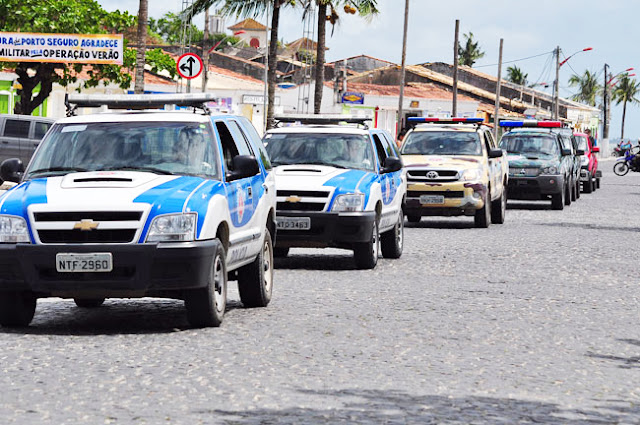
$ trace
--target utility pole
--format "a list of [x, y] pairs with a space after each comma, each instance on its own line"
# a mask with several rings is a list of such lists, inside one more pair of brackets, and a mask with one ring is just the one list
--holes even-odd
[[399, 134], [403, 127], [403, 102], [405, 79], [405, 68], [406, 54], [407, 34], [408, 24], [409, 8], [409, 4], [410, 0], [405, 0], [404, 28], [403, 33], [403, 42], [401, 62], [401, 70], [400, 93], [399, 97], [398, 120], [396, 132], [396, 138]]
[[503, 40], [501, 37], [499, 48], [499, 58], [497, 78], [496, 91], [495, 109], [494, 120], [494, 138], [496, 142], [498, 141], [499, 125], [500, 95], [501, 97], [501, 72], [503, 52]]
[[603, 102], [603, 132], [602, 136], [603, 140], [608, 140], [609, 136], [609, 131], [608, 120], [609, 116], [608, 111], [608, 74], [607, 72], [608, 64], [604, 63], [604, 79]]
[[140, 0], [139, 5], [138, 20], [137, 37], [138, 45], [136, 53], [135, 81], [134, 88], [134, 93], [139, 94], [144, 93], [144, 71], [145, 63], [146, 43], [148, 19], [148, 0]]
[[202, 88], [202, 92], [205, 93], [208, 82], [208, 73], [209, 55], [208, 51], [209, 47], [208, 45], [209, 37], [209, 7], [205, 11], [205, 16], [203, 38], [203, 48], [202, 52], [203, 56], [203, 67]]
[[456, 19], [455, 24], [454, 47], [454, 59], [453, 80], [452, 93], [453, 91], [452, 110], [452, 117], [457, 117], [457, 105], [458, 71], [458, 55], [459, 33], [459, 25], [460, 21]]
[[557, 120], [559, 117], [559, 81], [560, 59], [559, 61], [560, 48], [558, 45], [555, 51], [556, 61], [556, 76], [554, 84], [554, 109], [553, 118]]

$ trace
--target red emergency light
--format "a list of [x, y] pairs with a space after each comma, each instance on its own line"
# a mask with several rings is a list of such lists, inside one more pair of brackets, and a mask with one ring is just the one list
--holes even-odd
[[473, 118], [459, 117], [445, 118], [423, 117], [409, 117], [407, 122], [418, 123], [434, 123], [434, 122], [446, 124], [461, 123], [481, 123], [485, 120], [482, 118]]
[[550, 128], [562, 128], [563, 126], [562, 121], [549, 121], [527, 120], [520, 121], [500, 121], [499, 125], [502, 127], [508, 127], [512, 128], [521, 127], [527, 127]]

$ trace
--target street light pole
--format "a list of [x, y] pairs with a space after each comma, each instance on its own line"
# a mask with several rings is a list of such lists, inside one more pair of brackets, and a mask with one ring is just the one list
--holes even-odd
[[559, 117], [559, 78], [560, 62], [559, 60], [560, 48], [558, 45], [555, 51], [556, 61], [556, 75], [554, 83], [554, 106], [553, 119], [557, 120]]
[[403, 31], [403, 43], [401, 61], [401, 72], [400, 91], [399, 98], [398, 119], [396, 131], [396, 138], [400, 133], [403, 126], [403, 102], [405, 79], [405, 65], [406, 55], [407, 33], [408, 26], [409, 4], [410, 0], [405, 0], [404, 30]]
[[454, 46], [454, 58], [453, 79], [452, 94], [453, 92], [452, 105], [452, 117], [457, 117], [457, 103], [458, 81], [458, 48], [459, 40], [458, 42], [459, 34], [459, 25], [460, 21], [456, 19], [455, 23]]
[[603, 132], [602, 139], [608, 141], [609, 136], [608, 119], [608, 83], [607, 72], [608, 64], [604, 63], [604, 79], [603, 102]]

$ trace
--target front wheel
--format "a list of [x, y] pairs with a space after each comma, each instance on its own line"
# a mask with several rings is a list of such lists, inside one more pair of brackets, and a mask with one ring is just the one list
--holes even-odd
[[188, 319], [191, 325], [195, 327], [219, 327], [222, 322], [226, 307], [227, 289], [227, 274], [224, 249], [219, 240], [216, 240], [215, 254], [211, 266], [206, 287], [188, 291], [185, 297], [185, 304]]
[[377, 220], [372, 231], [372, 235], [369, 241], [355, 244], [354, 249], [354, 258], [357, 269], [372, 269], [376, 266], [378, 259], [378, 250], [379, 242]]
[[28, 326], [31, 322], [35, 314], [37, 299], [33, 293], [29, 292], [4, 292], [0, 294], [0, 324], [4, 327], [21, 327]]
[[501, 196], [496, 200], [491, 202], [491, 222], [494, 224], [503, 224], [505, 220], [507, 200], [506, 189], [503, 189]]
[[552, 209], [557, 210], [563, 210], [565, 205], [564, 196], [565, 192], [564, 188], [563, 188], [560, 193], [554, 194], [552, 196], [551, 203]]
[[480, 228], [488, 228], [491, 223], [491, 208], [490, 204], [491, 200], [490, 191], [487, 191], [485, 196], [484, 203], [483, 207], [475, 212], [474, 221], [475, 227]]
[[569, 182], [565, 187], [564, 203], [566, 206], [570, 206], [572, 202], [572, 198], [571, 193], [572, 193], [571, 186], [571, 182]]
[[579, 177], [576, 181], [575, 190], [576, 200], [580, 198], [580, 182]]
[[613, 170], [615, 174], [619, 176], [623, 176], [627, 174], [629, 171], [629, 167], [627, 163], [625, 162], [616, 162], [618, 163], [614, 164]]
[[273, 283], [273, 247], [270, 233], [268, 229], [265, 229], [265, 236], [262, 248], [254, 261], [238, 270], [238, 287], [240, 298], [244, 306], [248, 308], [259, 307], [266, 307], [271, 300]]
[[593, 180], [590, 173], [588, 173], [587, 180], [583, 182], [583, 189], [584, 193], [592, 193], [594, 188], [594, 178]]
[[421, 216], [419, 215], [407, 215], [407, 219], [409, 223], [419, 223], [421, 220]]
[[106, 298], [74, 298], [74, 301], [77, 306], [81, 308], [95, 308], [99, 307], [104, 303], [105, 299]]
[[397, 259], [402, 255], [404, 234], [403, 232], [404, 228], [404, 215], [400, 212], [396, 223], [392, 229], [382, 234], [380, 238], [381, 240], [381, 249], [382, 255], [386, 258], [392, 258]]

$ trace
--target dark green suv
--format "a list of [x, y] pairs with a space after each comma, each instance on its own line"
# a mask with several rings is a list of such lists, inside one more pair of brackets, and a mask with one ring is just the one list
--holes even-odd
[[524, 121], [504, 121], [500, 122], [501, 127], [510, 129], [501, 138], [500, 147], [508, 153], [509, 173], [508, 198], [524, 200], [551, 200], [552, 209], [562, 210], [565, 205], [570, 205], [572, 200], [576, 200], [576, 188], [579, 184], [576, 174], [575, 162], [581, 151], [574, 151], [570, 137], [565, 139], [561, 121], [540, 121], [526, 120]]

